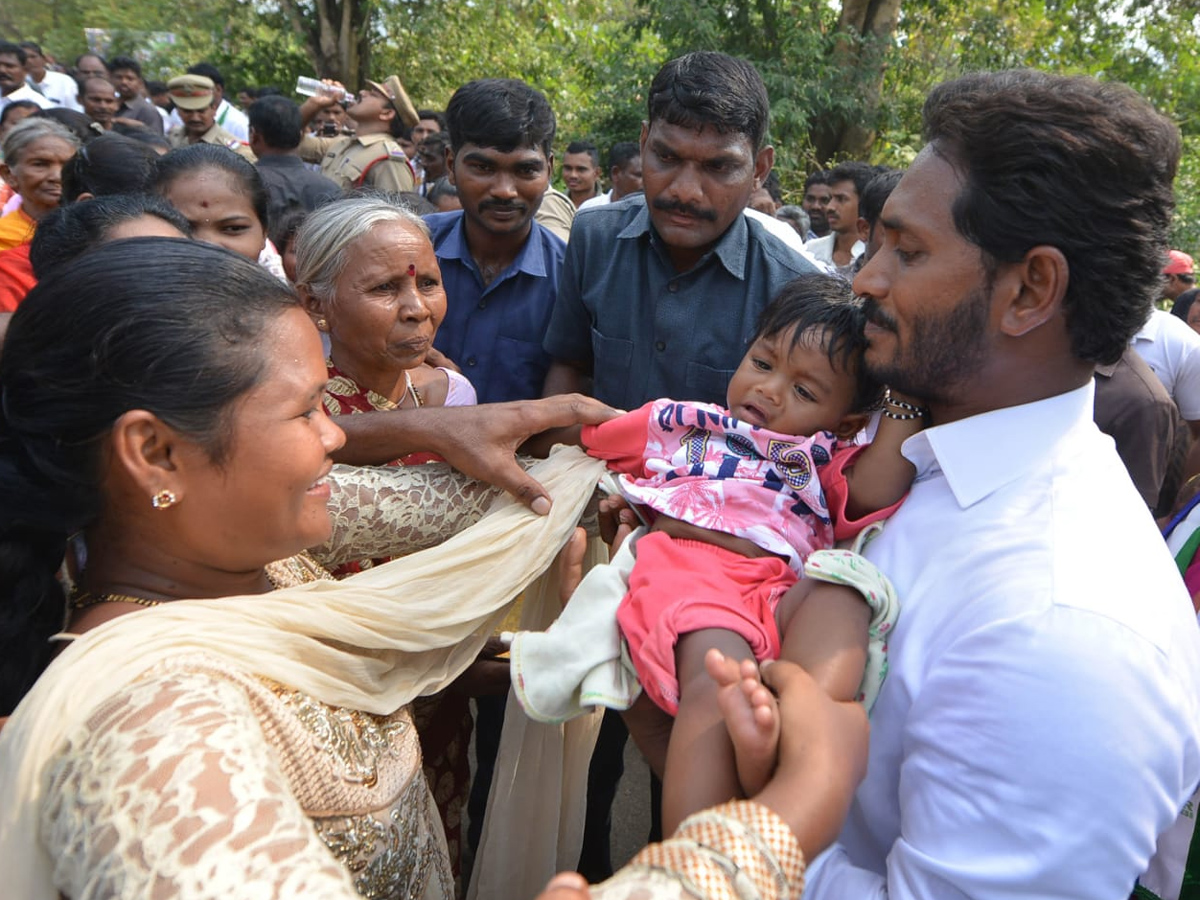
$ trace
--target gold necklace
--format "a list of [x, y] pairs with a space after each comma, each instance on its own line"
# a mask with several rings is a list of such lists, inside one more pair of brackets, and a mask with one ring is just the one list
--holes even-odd
[[102, 603], [130, 603], [146, 607], [160, 606], [164, 601], [113, 593], [93, 595], [89, 592], [72, 591], [68, 601], [70, 608], [75, 611], [81, 611]]
[[423, 401], [421, 396], [411, 378], [409, 370], [405, 370], [406, 391], [411, 397], [417, 409], [423, 406]]
[[[81, 591], [73, 589], [68, 598], [68, 607], [74, 611], [81, 611], [103, 603], [130, 603], [145, 607], [152, 607], [160, 605], [168, 601], [152, 599], [117, 593], [107, 593], [94, 595], [87, 591]], [[280, 585], [270, 571], [263, 571], [273, 589], [278, 589]]]

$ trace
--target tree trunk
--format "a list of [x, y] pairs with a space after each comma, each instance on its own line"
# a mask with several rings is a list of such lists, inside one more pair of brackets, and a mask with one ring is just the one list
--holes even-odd
[[308, 16], [295, 0], [281, 0], [294, 31], [303, 38], [306, 51], [317, 77], [339, 80], [353, 90], [357, 90], [365, 77], [369, 77], [369, 42], [371, 10], [370, 0], [316, 0], [315, 12]]
[[831, 58], [834, 71], [841, 73], [839, 80], [856, 86], [859, 100], [857, 108], [848, 112], [833, 111], [813, 126], [812, 139], [819, 159], [824, 162], [837, 156], [863, 159], [867, 157], [876, 135], [874, 124], [880, 103], [886, 53], [898, 19], [901, 0], [843, 0]]

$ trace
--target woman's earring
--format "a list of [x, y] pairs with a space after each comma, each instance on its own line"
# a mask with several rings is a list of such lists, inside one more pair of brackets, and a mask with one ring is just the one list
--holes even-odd
[[156, 509], [166, 509], [176, 504], [178, 499], [174, 492], [168, 489], [164, 489], [152, 496], [151, 501], [152, 507]]
[[325, 318], [317, 318], [316, 325], [320, 331], [328, 331], [328, 324]]

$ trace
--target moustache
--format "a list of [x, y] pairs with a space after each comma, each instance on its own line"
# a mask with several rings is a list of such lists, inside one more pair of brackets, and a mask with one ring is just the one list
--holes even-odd
[[861, 309], [866, 319], [872, 324], [889, 331], [896, 332], [897, 328], [893, 319], [882, 311], [875, 299], [869, 296], [860, 298]]
[[699, 208], [693, 205], [669, 200], [657, 196], [651, 203], [656, 210], [669, 213], [677, 213], [705, 221], [715, 221], [717, 217], [715, 210]]
[[527, 208], [525, 204], [511, 201], [488, 200], [481, 203], [479, 207], [481, 213], [490, 210], [509, 211], [524, 212]]

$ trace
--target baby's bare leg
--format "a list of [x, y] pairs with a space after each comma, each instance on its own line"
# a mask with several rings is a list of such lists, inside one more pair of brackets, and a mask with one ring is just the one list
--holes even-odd
[[869, 625], [872, 613], [860, 592], [848, 587], [812, 579], [801, 579], [780, 600], [776, 615], [782, 640], [781, 658], [801, 665], [835, 701], [857, 700], [866, 664]]
[[726, 657], [714, 648], [705, 655], [706, 670], [718, 687], [717, 699], [734, 749], [738, 778], [745, 796], [751, 796], [763, 789], [770, 779], [776, 767], [780, 734], [780, 716], [775, 697], [761, 682], [759, 668], [754, 660], [737, 660]]
[[670, 836], [684, 818], [695, 812], [744, 795], [738, 780], [733, 745], [717, 700], [718, 686], [705, 670], [704, 657], [713, 647], [732, 659], [754, 660], [752, 650], [743, 638], [722, 629], [705, 629], [683, 635], [676, 646], [676, 669], [680, 687], [680, 703], [670, 738], [663, 781], [663, 833]]
[[656, 776], [661, 780], [664, 776], [668, 747], [674, 722], [674, 718], [655, 704], [643, 691], [630, 708], [621, 714], [632, 739]]

